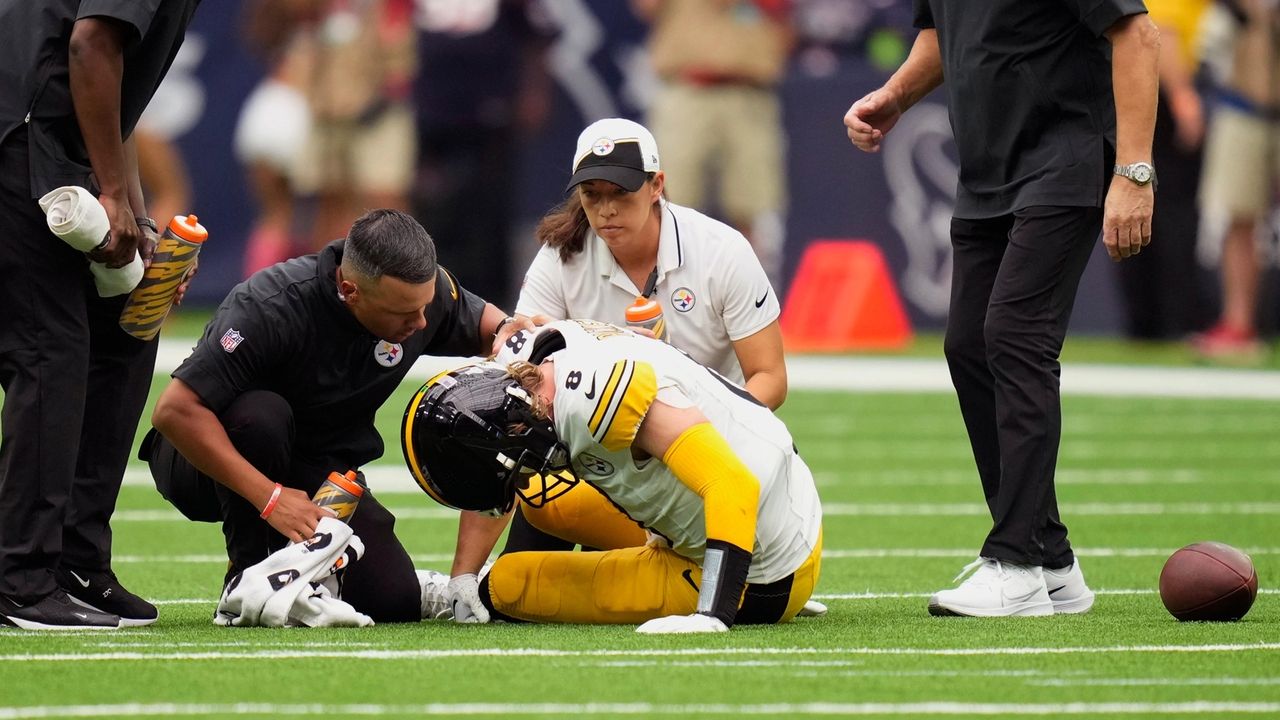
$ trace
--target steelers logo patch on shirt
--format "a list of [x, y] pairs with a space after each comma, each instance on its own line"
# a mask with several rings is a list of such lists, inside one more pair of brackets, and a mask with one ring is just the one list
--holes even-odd
[[397, 343], [392, 343], [382, 340], [375, 346], [374, 355], [376, 360], [381, 366], [390, 368], [396, 366], [401, 362], [403, 355], [403, 350], [401, 345]]
[[671, 296], [671, 301], [674, 308], [681, 313], [687, 313], [694, 307], [696, 300], [694, 293], [686, 287], [680, 287], [673, 292]]

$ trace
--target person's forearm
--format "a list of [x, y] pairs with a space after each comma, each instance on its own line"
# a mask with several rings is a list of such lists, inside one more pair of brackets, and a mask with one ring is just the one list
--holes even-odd
[[273, 491], [275, 481], [265, 476], [236, 450], [225, 430], [212, 411], [200, 404], [170, 402], [162, 395], [152, 419], [153, 424], [195, 468], [244, 498], [260, 510], [266, 505]]
[[128, 195], [129, 203], [136, 217], [148, 217], [149, 215], [141, 182], [137, 146], [132, 136], [123, 143], [126, 167], [126, 176], [128, 184]]
[[787, 393], [787, 379], [784, 370], [781, 374], [770, 371], [759, 371], [752, 375], [745, 383], [747, 391], [755, 398], [771, 410], [777, 410], [785, 400]]
[[1160, 46], [1159, 31], [1147, 16], [1143, 14], [1126, 17], [1116, 23], [1107, 35], [1112, 44], [1112, 75], [1116, 112], [1116, 162], [1121, 165], [1151, 161], [1157, 99]]
[[920, 31], [906, 60], [884, 85], [893, 92], [897, 95], [899, 108], [904, 112], [939, 86], [944, 80], [941, 55], [936, 30], [928, 29]]
[[480, 319], [479, 326], [479, 335], [482, 347], [477, 354], [487, 354], [494, 339], [499, 325], [508, 315], [507, 313], [491, 303], [487, 303]]
[[489, 556], [507, 525], [510, 514], [497, 518], [473, 512], [464, 511], [460, 513], [457, 543], [450, 575], [455, 576], [472, 573], [477, 575]]
[[130, 196], [130, 180], [121, 133], [121, 87], [123, 75], [123, 33], [104, 20], [89, 18], [79, 20], [74, 24], [69, 46], [69, 84], [76, 116], [98, 184], [103, 194], [123, 200]]
[[788, 379], [781, 330], [778, 321], [774, 322], [752, 335], [733, 341], [733, 348], [746, 380], [745, 387], [752, 396], [772, 410], [777, 410], [786, 398], [788, 386]]

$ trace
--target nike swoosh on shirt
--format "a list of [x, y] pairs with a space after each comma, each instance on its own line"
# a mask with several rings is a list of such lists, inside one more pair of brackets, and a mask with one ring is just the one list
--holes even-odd
[[90, 581], [82, 578], [76, 573], [73, 571], [69, 571], [69, 572], [83, 588], [88, 588], [90, 584]]
[[596, 377], [594, 373], [593, 373], [590, 390], [585, 393], [585, 397], [590, 400], [591, 399], [595, 399], [596, 393]]
[[760, 308], [764, 303], [767, 298], [769, 293], [767, 288], [766, 291], [760, 299], [755, 301], [755, 307]]

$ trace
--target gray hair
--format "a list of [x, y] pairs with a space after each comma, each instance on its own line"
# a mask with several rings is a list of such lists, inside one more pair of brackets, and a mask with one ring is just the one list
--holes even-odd
[[376, 209], [365, 213], [353, 223], [344, 246], [343, 261], [359, 274], [375, 280], [385, 275], [410, 283], [425, 283], [435, 278], [437, 273], [437, 257], [435, 245], [429, 234], [412, 216], [398, 210]]

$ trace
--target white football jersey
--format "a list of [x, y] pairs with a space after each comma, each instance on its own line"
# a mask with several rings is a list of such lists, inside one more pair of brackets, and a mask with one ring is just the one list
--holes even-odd
[[558, 331], [565, 345], [550, 355], [555, 370], [554, 423], [559, 438], [568, 446], [576, 475], [599, 490], [631, 518], [668, 541], [678, 553], [701, 563], [707, 541], [703, 500], [680, 481], [657, 457], [636, 463], [629, 447], [654, 399], [677, 405], [692, 403], [707, 417], [761, 484], [755, 542], [748, 582], [773, 583], [796, 571], [816, 547], [821, 523], [820, 501], [810, 471], [796, 453], [790, 433], [780, 419], [741, 388], [671, 346], [604, 323], [574, 320], [553, 322], [533, 333], [526, 330], [516, 334], [497, 358], [500, 363], [529, 358], [537, 338], [549, 330]]

